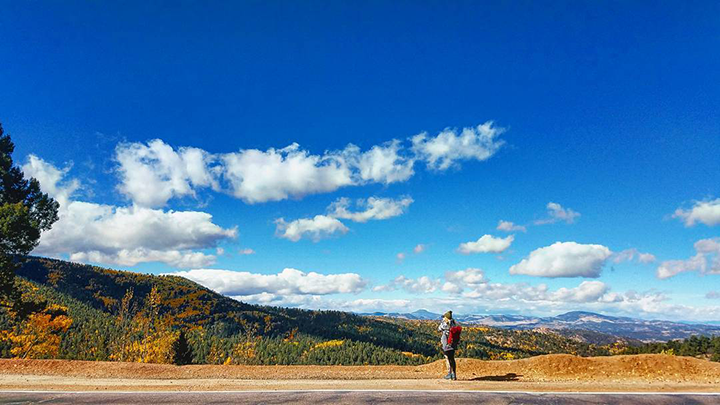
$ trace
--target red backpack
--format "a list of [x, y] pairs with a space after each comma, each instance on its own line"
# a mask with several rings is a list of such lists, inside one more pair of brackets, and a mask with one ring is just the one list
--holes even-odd
[[462, 333], [462, 327], [460, 326], [455, 326], [451, 328], [450, 327], [447, 343], [448, 341], [448, 344], [453, 346], [457, 345], [460, 341], [461, 331]]

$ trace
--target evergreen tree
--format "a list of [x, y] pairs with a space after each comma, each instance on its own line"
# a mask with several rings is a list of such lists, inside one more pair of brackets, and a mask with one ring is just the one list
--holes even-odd
[[184, 330], [181, 330], [178, 337], [175, 341], [173, 345], [173, 363], [177, 365], [186, 365], [192, 363], [193, 357], [192, 349], [189, 344], [187, 337]]
[[49, 230], [53, 223], [57, 221], [58, 203], [47, 195], [41, 192], [39, 182], [35, 179], [26, 180], [21, 169], [13, 165], [12, 154], [14, 150], [14, 145], [9, 136], [4, 133], [0, 124], [0, 305], [7, 307], [12, 307], [19, 312], [21, 306], [20, 295], [15, 285], [15, 273], [21, 261], [37, 246], [42, 231]]

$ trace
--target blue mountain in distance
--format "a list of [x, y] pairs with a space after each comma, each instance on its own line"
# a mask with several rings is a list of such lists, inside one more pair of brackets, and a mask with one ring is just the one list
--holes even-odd
[[[627, 317], [618, 317], [583, 311], [574, 311], [551, 317], [539, 317], [519, 315], [456, 315], [455, 318], [461, 323], [469, 325], [480, 325], [517, 330], [548, 329], [560, 331], [565, 335], [573, 331], [588, 331], [645, 342], [661, 342], [677, 339], [684, 339], [693, 335], [720, 335], [720, 325], [703, 324], [640, 319]], [[418, 320], [439, 320], [442, 315], [423, 310], [419, 310], [411, 313], [385, 313], [379, 312], [361, 315], [378, 316]]]

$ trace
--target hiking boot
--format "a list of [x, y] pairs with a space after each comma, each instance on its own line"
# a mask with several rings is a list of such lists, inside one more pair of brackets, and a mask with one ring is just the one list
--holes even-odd
[[451, 380], [457, 380], [456, 374], [454, 373], [452, 373], [451, 376]]
[[452, 380], [453, 378], [453, 374], [451, 373], [449, 373], [443, 378], [447, 380]]

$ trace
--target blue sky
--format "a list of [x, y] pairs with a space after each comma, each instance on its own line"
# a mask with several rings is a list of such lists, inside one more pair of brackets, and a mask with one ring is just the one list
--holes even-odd
[[[253, 302], [362, 311], [431, 309], [437, 311], [552, 314], [579, 308], [649, 318], [720, 321], [720, 107], [720, 6], [713, 2], [484, 2], [356, 2], [213, 2], [126, 2], [119, 4], [81, 2], [7, 2], [0, 17], [0, 84], [0, 121], [18, 146], [14, 158], [63, 203], [61, 222], [43, 238], [36, 253], [141, 272], [182, 274], [226, 294]], [[502, 219], [527, 228], [508, 232], [496, 229]], [[488, 236], [463, 255], [460, 245]], [[467, 144], [458, 146], [464, 127]]]

